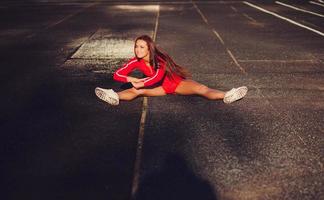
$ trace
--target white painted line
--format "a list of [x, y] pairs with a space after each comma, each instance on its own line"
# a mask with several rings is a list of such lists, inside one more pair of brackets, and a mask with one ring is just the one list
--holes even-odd
[[[277, 113], [278, 113], [278, 116], [281, 116], [281, 114], [278, 110], [278, 109], [274, 107], [270, 101], [264, 96], [258, 87], [255, 87], [260, 95], [261, 95], [273, 110]], [[247, 74], [247, 73], [240, 65], [237, 60], [229, 49], [226, 48], [226, 49], [228, 53], [231, 57], [235, 63], [246, 76]], [[293, 129], [293, 133], [297, 136], [304, 145], [307, 146], [306, 142], [304, 141], [295, 129]], [[220, 35], [218, 34], [216, 30], [213, 29], [213, 31], [218, 38], [224, 46], [225, 46], [224, 42]], [[203, 14], [195, 4], [193, 1], [192, 2], [197, 10], [204, 19], [204, 15]], [[203, 20], [205, 21], [207, 25], [209, 25], [207, 19], [205, 20], [207, 21]], [[248, 2], [244, 2], [244, 3], [249, 4]], [[267, 12], [269, 12], [268, 10]]]
[[[147, 112], [148, 106], [148, 98], [144, 96], [143, 100], [142, 111], [140, 123], [138, 139], [137, 147], [135, 164], [134, 169], [134, 175], [132, 183], [131, 194], [131, 198], [134, 199], [137, 192], [139, 186], [140, 170], [141, 163], [142, 157], [142, 152], [144, 140], [145, 125]], [[158, 27], [159, 18], [160, 14], [160, 6], [158, 6], [156, 19], [155, 22], [155, 26], [152, 38], [154, 42], [156, 39], [156, 34]]]
[[[240, 65], [235, 58], [231, 51], [228, 48], [227, 49], [224, 41], [218, 32], [214, 29], [212, 29], [213, 32], [216, 36], [226, 49], [228, 53], [236, 65], [243, 73], [243, 74], [247, 74], [247, 73]], [[209, 26], [208, 20], [206, 18], [202, 12], [195, 3], [196, 2], [191, 1], [194, 6], [199, 14], [200, 14], [204, 22]]]
[[316, 63], [319, 61], [313, 60], [265, 60], [267, 59], [263, 60], [243, 60], [239, 59], [238, 62], [246, 62], [244, 63], [253, 62], [263, 62], [278, 63]]
[[310, 11], [295, 7], [295, 6], [290, 5], [283, 3], [279, 1], [274, 2], [276, 3], [283, 6], [294, 9], [295, 10], [311, 14], [316, 15], [314, 16], [324, 17], [324, 15], [323, 15]]
[[137, 145], [136, 156], [135, 164], [134, 169], [134, 175], [132, 185], [131, 195], [132, 199], [135, 199], [136, 194], [138, 190], [139, 184], [140, 173], [140, 169], [142, 157], [142, 153], [144, 138], [144, 134], [145, 124], [147, 112], [148, 105], [148, 101], [147, 97], [144, 97], [143, 100], [142, 111], [140, 123], [138, 139]]
[[318, 6], [324, 7], [324, 5], [313, 1], [310, 1], [311, 4], [320, 5]]
[[239, 12], [237, 10], [234, 6], [230, 6], [231, 8], [234, 12]]
[[237, 60], [229, 49], [227, 49], [228, 54], [229, 54], [236, 65], [243, 73], [243, 74], [247, 74], [247, 73], [244, 68], [241, 67]]
[[[181, 5], [182, 4], [192, 4], [191, 1], [148, 1], [151, 3], [160, 5], [177, 4]], [[195, 1], [195, 3], [204, 4], [238, 4], [242, 2], [238, 1]], [[138, 5], [143, 3], [143, 1], [137, 1], [139, 2], [134, 1], [133, 3], [132, 1], [132, 4], [136, 4]], [[109, 4], [110, 3], [106, 1], [105, 3]]]
[[158, 6], [157, 15], [155, 24], [155, 28], [153, 34], [153, 39], [152, 37], [153, 41], [156, 41], [156, 36], [159, 22], [160, 10], [160, 6]]
[[254, 8], [264, 12], [268, 14], [272, 15], [278, 18], [282, 19], [291, 23], [298, 26], [311, 31], [318, 34], [322, 36], [324, 36], [324, 33], [323, 33], [319, 31], [309, 27], [301, 24], [290, 19], [282, 16], [275, 13], [262, 8], [251, 3], [244, 1], [243, 3]]
[[212, 30], [213, 32], [217, 37], [224, 46], [225, 44], [225, 43], [219, 34], [215, 29]]
[[195, 3], [196, 2], [191, 1], [194, 6], [199, 14], [200, 14], [204, 22], [208, 25], [209, 25], [207, 18], [205, 17], [201, 11], [197, 6]]
[[116, 5], [112, 7], [120, 9], [123, 10], [125, 10], [129, 12], [129, 11], [133, 12], [131, 11], [150, 12], [157, 12], [159, 8], [158, 7], [157, 5]]
[[25, 37], [29, 39], [32, 38], [37, 35], [40, 31], [45, 30], [46, 30], [55, 26], [72, 17], [84, 11], [84, 10], [89, 8], [99, 3], [93, 3], [85, 7], [80, 9], [73, 13], [67, 16], [60, 20], [50, 24], [46, 26], [46, 27], [39, 31], [33, 33]]
[[255, 19], [244, 13], [243, 12], [243, 16], [250, 20], [251, 21], [256, 23], [257, 21]]
[[322, 28], [314, 24], [304, 20], [301, 20], [301, 23], [302, 21], [305, 25], [309, 25], [315, 28], [320, 28], [318, 29]]
[[194, 1], [197, 3], [214, 4], [228, 4], [239, 3], [241, 2], [235, 1]]
[[91, 7], [99, 3], [93, 3], [89, 5], [83, 8], [82, 8], [71, 14], [58, 21], [51, 24], [46, 27], [45, 26], [45, 30], [55, 26], [72, 17], [78, 14]]

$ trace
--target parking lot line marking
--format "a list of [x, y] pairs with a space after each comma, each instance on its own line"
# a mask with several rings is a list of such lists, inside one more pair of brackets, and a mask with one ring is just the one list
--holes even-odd
[[[224, 41], [218, 32], [213, 28], [212, 27], [212, 32], [215, 34], [218, 39], [222, 44], [225, 48], [227, 52], [230, 56], [236, 65], [240, 70], [243, 74], [247, 74], [247, 73], [243, 67], [241, 67], [241, 66], [238, 62], [235, 57], [232, 53], [226, 46]], [[191, 1], [193, 5], [202, 18], [205, 23], [210, 27], [210, 24], [209, 24], [207, 19], [202, 12], [195, 3], [194, 1]]]
[[311, 4], [320, 5], [318, 6], [324, 7], [324, 5], [317, 2], [311, 1], [310, 2]]
[[153, 41], [156, 41], [156, 36], [159, 22], [160, 10], [160, 6], [158, 6], [157, 15], [156, 19], [155, 26], [153, 34], [153, 39], [152, 37]]
[[[236, 65], [243, 73], [243, 74], [247, 75], [248, 73], [244, 70], [246, 69], [242, 68], [237, 60], [230, 50], [226, 47], [224, 41], [215, 29], [212, 29], [212, 30], [217, 37], [219, 39], [226, 49], [226, 50]], [[280, 113], [279, 110], [275, 107], [272, 104], [262, 93], [258, 87], [255, 87], [259, 94], [267, 101], [270, 106], [278, 115], [279, 117]], [[194, 6], [198, 12], [202, 17], [203, 19], [205, 18], [206, 20], [204, 20], [206, 24], [209, 26], [210, 26], [208, 22], [206, 18], [195, 3], [192, 1], [191, 1], [194, 5]], [[304, 145], [307, 146], [307, 144], [298, 133], [295, 129], [293, 129], [293, 133], [297, 136]]]
[[204, 22], [208, 25], [209, 25], [208, 21], [201, 11], [193, 1], [192, 2], [192, 3], [195, 8], [202, 18]]
[[303, 28], [309, 30], [322, 36], [324, 36], [324, 33], [323, 33], [319, 31], [304, 25], [294, 21], [290, 19], [277, 14], [271, 11], [269, 11], [265, 9], [253, 4], [246, 1], [243, 1], [243, 3], [249, 6], [259, 10], [266, 13], [274, 16], [281, 19], [289, 22], [293, 24]]
[[237, 10], [234, 6], [230, 6], [231, 8], [234, 12], [239, 12]]
[[315, 16], [324, 17], [324, 15], [319, 14], [311, 11], [306, 10], [290, 5], [283, 3], [279, 1], [276, 1], [275, 3], [289, 8], [299, 11], [315, 15]]
[[243, 16], [250, 20], [251, 21], [255, 23], [257, 22], [255, 19], [244, 13], [243, 12]]
[[93, 3], [89, 5], [76, 11], [77, 12], [72, 13], [69, 15], [58, 21], [51, 24], [46, 27], [45, 26], [45, 30], [55, 26], [61, 23], [74, 16], [93, 6], [99, 3]]
[[260, 60], [243, 60], [239, 59], [238, 62], [246, 62], [244, 63], [253, 62], [264, 62], [279, 63], [316, 63], [319, 61], [313, 60], [266, 60], [268, 59]]
[[225, 43], [219, 34], [215, 29], [212, 30], [213, 32], [223, 45], [225, 45]]
[[301, 22], [302, 22], [306, 25], [307, 25], [311, 26], [315, 28], [320, 28], [318, 29], [322, 28], [314, 24], [304, 20], [301, 20]]
[[[79, 57], [73, 58], [73, 55], [87, 42], [91, 40], [94, 35], [98, 32], [99, 32], [100, 29], [98, 29], [91, 34], [83, 41], [78, 45], [77, 46], [66, 58], [64, 62], [64, 63], [71, 59], [80, 59], [85, 60], [88, 58], [77, 58]], [[105, 58], [104, 60], [106, 60]]]
[[[141, 118], [140, 122], [138, 140], [134, 168], [134, 175], [132, 183], [131, 194], [131, 199], [135, 199], [135, 196], [137, 192], [139, 184], [140, 173], [140, 169], [142, 157], [142, 152], [144, 140], [145, 126], [146, 119], [148, 106], [148, 98], [144, 96], [143, 100]], [[153, 35], [152, 37], [153, 41], [155, 41], [157, 32], [159, 19], [160, 13], [160, 6], [158, 5], [157, 13]]]
[[[233, 54], [225, 45], [224, 41], [215, 29], [212, 29], [212, 30], [217, 37], [225, 47], [228, 53], [236, 65], [243, 73], [243, 74], [247, 75], [248, 74], [242, 66], [241, 68], [241, 66]], [[269, 104], [272, 109], [280, 115], [280, 113], [277, 108], [274, 107], [271, 103], [262, 93], [258, 87], [256, 87], [257, 90], [260, 94]], [[207, 25], [210, 26], [208, 22], [206, 18], [203, 14], [198, 7], [198, 5], [197, 7], [193, 1], [192, 2], [200, 15], [203, 16], [201, 17], [206, 19], [206, 20], [204, 20]], [[300, 140], [306, 147], [307, 145], [306, 143], [297, 132], [296, 130], [293, 130], [293, 132]]]
[[[151, 4], [158, 5], [165, 5], [172, 4], [181, 5], [188, 4], [192, 4], [191, 1], [150, 1]], [[195, 1], [196, 3], [203, 4], [239, 4], [242, 2], [238, 1]], [[144, 2], [144, 4], [147, 2], [141, 1], [134, 1], [130, 3], [133, 5], [143, 5]], [[112, 2], [105, 1], [102, 3], [109, 4], [114, 4], [113, 0]], [[116, 2], [118, 2], [117, 0]]]
[[85, 7], [80, 9], [75, 12], [70, 14], [70, 15], [64, 17], [64, 18], [50, 24], [46, 26], [46, 27], [31, 34], [26, 36], [26, 38], [30, 39], [31, 38], [35, 37], [36, 35], [42, 31], [49, 29], [59, 24], [76, 15], [93, 6], [99, 3], [91, 3], [91, 4]]
[[242, 74], [247, 74], [247, 73], [243, 67], [241, 67], [241, 66], [238, 62], [237, 60], [229, 49], [227, 49], [227, 51], [230, 56], [236, 65], [241, 71], [242, 72], [244, 73]]

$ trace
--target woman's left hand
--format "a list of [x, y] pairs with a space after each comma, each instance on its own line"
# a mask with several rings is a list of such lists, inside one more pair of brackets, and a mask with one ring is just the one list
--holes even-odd
[[131, 82], [133, 86], [137, 89], [144, 87], [144, 82]]

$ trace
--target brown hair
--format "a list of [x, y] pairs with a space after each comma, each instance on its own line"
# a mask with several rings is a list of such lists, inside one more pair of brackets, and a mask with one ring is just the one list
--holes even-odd
[[150, 36], [146, 35], [142, 35], [142, 36], [137, 37], [135, 41], [135, 46], [137, 41], [138, 40], [142, 40], [146, 42], [147, 44], [150, 55], [150, 59], [149, 61], [151, 66], [153, 66], [155, 70], [158, 68], [159, 68], [158, 63], [158, 58], [159, 58], [166, 62], [166, 75], [171, 78], [172, 78], [172, 74], [176, 74], [184, 78], [188, 78], [192, 76], [191, 75], [189, 71], [183, 67], [176, 64], [168, 54], [164, 53], [160, 50], [158, 49]]

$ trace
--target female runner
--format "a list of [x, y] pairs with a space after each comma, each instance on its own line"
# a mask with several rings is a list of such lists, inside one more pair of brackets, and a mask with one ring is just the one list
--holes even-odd
[[[226, 103], [231, 103], [244, 97], [248, 90], [246, 86], [231, 89], [230, 91], [225, 92], [210, 88], [202, 84], [190, 79], [190, 75], [186, 69], [176, 64], [167, 54], [160, 51], [155, 45], [151, 37], [145, 35], [136, 38], [134, 49], [135, 57], [131, 59], [121, 68], [114, 73], [113, 78], [117, 81], [126, 83], [127, 82], [131, 83], [132, 87], [117, 93], [111, 89], [105, 89], [97, 87], [95, 90], [95, 94], [102, 100], [112, 105], [118, 105], [120, 100], [130, 101], [139, 96], [163, 96], [168, 94], [191, 95], [199, 95], [211, 100], [222, 100]], [[135, 69], [139, 70], [147, 77], [143, 78], [136, 78], [128, 75]]]

